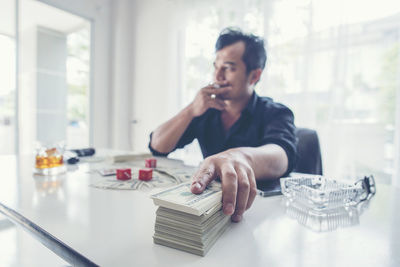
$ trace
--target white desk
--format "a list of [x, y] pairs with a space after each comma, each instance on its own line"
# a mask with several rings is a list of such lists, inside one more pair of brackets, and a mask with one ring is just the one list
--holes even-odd
[[44, 267], [69, 266], [68, 262], [65, 261], [43, 245], [29, 233], [20, 227], [15, 225], [9, 221], [0, 220], [0, 266], [4, 267], [9, 266], [39, 266]]
[[371, 200], [368, 207], [359, 218], [359, 224], [329, 232], [315, 232], [302, 225], [296, 220], [288, 216], [282, 197], [261, 198], [257, 197], [251, 209], [246, 212], [243, 221], [230, 226], [205, 257], [198, 256], [166, 247], [154, 244], [152, 239], [156, 208], [146, 192], [134, 191], [124, 191], [97, 189], [89, 186], [92, 174], [84, 173], [84, 163], [76, 172], [69, 172], [63, 178], [53, 181], [53, 187], [44, 188], [44, 181], [35, 180], [32, 173], [33, 157], [22, 157], [18, 159], [6, 157], [0, 160], [0, 166], [3, 173], [0, 182], [0, 203], [16, 211], [91, 261], [102, 266], [364, 266], [400, 266], [400, 200], [399, 191], [384, 185], [377, 185], [377, 193]]

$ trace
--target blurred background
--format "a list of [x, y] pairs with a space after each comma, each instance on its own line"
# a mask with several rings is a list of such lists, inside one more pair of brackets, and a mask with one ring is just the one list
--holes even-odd
[[[1, 0], [0, 19], [0, 154], [33, 153], [35, 141], [52, 143], [64, 140], [69, 148], [95, 147], [137, 151], [146, 151], [150, 132], [189, 103], [200, 88], [211, 81], [215, 41], [220, 31], [227, 26], [235, 26], [265, 38], [268, 56], [267, 66], [256, 89], [258, 94], [271, 97], [294, 110], [296, 126], [317, 129], [321, 143], [324, 173], [332, 178], [352, 178], [367, 174], [374, 174], [378, 182], [399, 185], [400, 174], [400, 6], [396, 0], [367, 1], [355, 0], [249, 0], [239, 1], [217, 0], [114, 0], [70, 0]], [[201, 160], [201, 153], [195, 142], [183, 150], [175, 152], [170, 156], [195, 163]]]

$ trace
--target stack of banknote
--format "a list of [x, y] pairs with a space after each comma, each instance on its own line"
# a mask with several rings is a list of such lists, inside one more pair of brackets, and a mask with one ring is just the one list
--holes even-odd
[[204, 256], [228, 226], [230, 222], [230, 217], [223, 214], [222, 209], [222, 195], [220, 183], [213, 182], [202, 194], [197, 195], [190, 192], [190, 183], [185, 183], [174, 186], [152, 195], [153, 202], [159, 206], [156, 213], [155, 232], [153, 238], [155, 243], [167, 246], [199, 255]]

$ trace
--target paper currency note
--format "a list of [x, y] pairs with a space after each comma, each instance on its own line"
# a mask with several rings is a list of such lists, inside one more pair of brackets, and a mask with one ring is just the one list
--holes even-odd
[[221, 185], [216, 182], [211, 183], [204, 191], [202, 194], [193, 194], [190, 189], [191, 183], [189, 182], [180, 184], [162, 191], [151, 196], [155, 204], [161, 206], [199, 216], [214, 206], [218, 204], [222, 200], [222, 196]]

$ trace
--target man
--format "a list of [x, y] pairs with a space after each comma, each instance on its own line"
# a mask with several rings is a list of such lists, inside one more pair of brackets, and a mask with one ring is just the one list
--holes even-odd
[[191, 188], [192, 193], [200, 194], [213, 179], [220, 178], [222, 185], [223, 210], [225, 214], [232, 215], [231, 220], [238, 223], [242, 218], [243, 214], [252, 204], [256, 195], [256, 180], [282, 177], [291, 171], [295, 163], [295, 143], [293, 113], [286, 107], [266, 97], [259, 97], [254, 91], [254, 86], [259, 80], [266, 63], [266, 53], [263, 40], [253, 35], [247, 35], [236, 29], [229, 28], [222, 31], [216, 43], [216, 58], [214, 64], [214, 83], [201, 89], [192, 102], [175, 116], [157, 128], [150, 136], [149, 148], [154, 155], [167, 155], [177, 148], [181, 148], [192, 142], [194, 138], [198, 139], [205, 159], [194, 176]]

